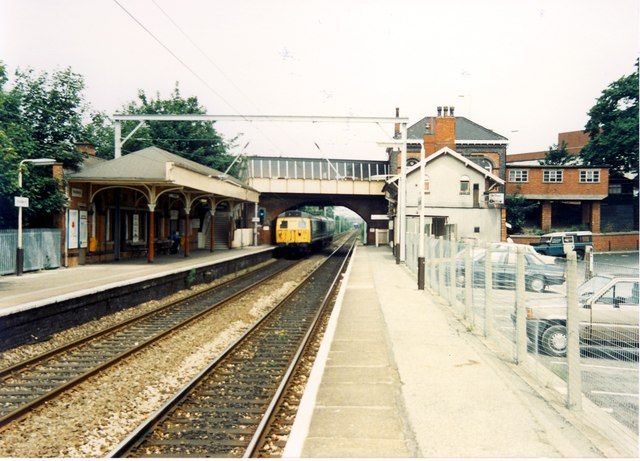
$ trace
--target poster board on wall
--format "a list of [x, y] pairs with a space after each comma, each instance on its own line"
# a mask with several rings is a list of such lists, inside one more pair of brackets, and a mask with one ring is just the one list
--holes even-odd
[[79, 234], [79, 248], [87, 248], [88, 242], [88, 215], [86, 210], [80, 210], [79, 213], [79, 224], [78, 228]]
[[132, 240], [133, 242], [137, 242], [139, 241], [140, 229], [140, 225], [139, 214], [133, 214], [132, 217]]
[[67, 235], [67, 245], [68, 249], [78, 249], [78, 238], [79, 234], [78, 230], [79, 224], [79, 215], [78, 210], [72, 210], [68, 210]]

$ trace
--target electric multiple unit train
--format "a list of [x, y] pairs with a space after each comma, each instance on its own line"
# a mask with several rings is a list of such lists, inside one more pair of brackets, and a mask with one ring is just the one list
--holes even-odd
[[334, 232], [335, 224], [333, 220], [325, 217], [312, 215], [301, 211], [294, 210], [285, 212], [277, 216], [275, 234], [276, 232], [276, 244], [281, 251], [307, 253], [325, 247], [332, 241]]

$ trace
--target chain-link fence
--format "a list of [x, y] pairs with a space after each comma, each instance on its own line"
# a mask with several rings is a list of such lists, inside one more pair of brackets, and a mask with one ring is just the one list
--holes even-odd
[[[569, 408], [580, 408], [584, 395], [623, 424], [638, 432], [638, 268], [593, 263], [591, 253], [586, 255], [585, 261], [576, 261], [575, 254], [566, 259], [539, 255], [531, 246], [503, 243], [485, 243], [474, 241], [454, 241], [441, 238], [425, 237], [425, 287], [446, 301], [471, 332], [492, 338], [514, 362], [528, 364], [528, 370], [547, 386], [564, 394]], [[417, 275], [418, 233], [412, 232], [407, 239], [406, 263], [409, 269]]]

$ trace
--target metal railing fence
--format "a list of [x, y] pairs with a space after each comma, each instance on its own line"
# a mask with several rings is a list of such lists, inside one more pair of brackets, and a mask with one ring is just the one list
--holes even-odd
[[[61, 261], [60, 249], [61, 247], [61, 232], [57, 229], [24, 229], [23, 234], [24, 260], [24, 271], [30, 271], [44, 269], [48, 269], [60, 267]], [[0, 275], [10, 274], [15, 272], [17, 240], [17, 230], [11, 229], [4, 229], [0, 231]]]
[[[448, 240], [427, 236], [425, 240], [425, 287], [448, 303], [455, 314], [473, 333], [492, 338], [515, 363], [522, 364], [543, 383], [564, 395], [568, 409], [580, 409], [584, 396], [632, 430], [638, 432], [638, 268], [591, 263], [589, 253], [585, 261], [576, 261], [574, 252], [565, 259], [539, 256], [529, 245]], [[407, 267], [417, 275], [417, 233], [411, 232], [407, 237]]]

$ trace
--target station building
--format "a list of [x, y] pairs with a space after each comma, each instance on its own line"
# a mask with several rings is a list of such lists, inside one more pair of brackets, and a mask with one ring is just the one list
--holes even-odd
[[[506, 241], [506, 214], [503, 206], [506, 163], [507, 138], [466, 118], [454, 115], [455, 107], [438, 106], [436, 116], [426, 116], [407, 128], [407, 230], [411, 228], [413, 219], [419, 216], [418, 207], [421, 200], [425, 201], [425, 215], [430, 234], [437, 237], [447, 235], [450, 230], [456, 233], [457, 237], [496, 241]], [[387, 182], [385, 189], [389, 206], [389, 216], [394, 222], [393, 227], [397, 229], [397, 192], [399, 175], [401, 170], [399, 150], [388, 149], [390, 172], [394, 175]], [[424, 146], [426, 176], [424, 184], [420, 186], [419, 173], [420, 159], [422, 146]], [[395, 130], [395, 138], [400, 138], [400, 127], [397, 123]], [[399, 116], [398, 108], [395, 117]]]
[[[406, 204], [407, 232], [418, 232], [421, 201], [424, 209], [425, 223], [430, 229], [428, 234], [436, 236], [448, 235], [448, 229], [454, 232], [457, 238], [473, 239], [487, 241], [500, 241], [506, 239], [506, 230], [501, 200], [492, 200], [492, 196], [501, 195], [500, 189], [504, 183], [502, 179], [461, 154], [447, 147], [443, 147], [423, 160], [425, 168], [424, 183], [420, 185], [420, 161], [407, 169], [406, 190]], [[390, 204], [397, 203], [399, 174], [388, 180], [385, 189]]]
[[86, 158], [80, 171], [65, 174], [67, 182], [68, 208], [59, 223], [62, 233], [62, 250], [67, 266], [145, 256], [152, 263], [156, 254], [169, 254], [174, 239], [179, 239], [180, 255], [187, 256], [194, 250], [207, 250], [252, 245], [254, 236], [251, 220], [257, 208], [259, 193], [239, 180], [223, 173], [156, 147], [150, 147], [112, 160], [102, 160], [92, 156], [90, 148], [80, 146]]

